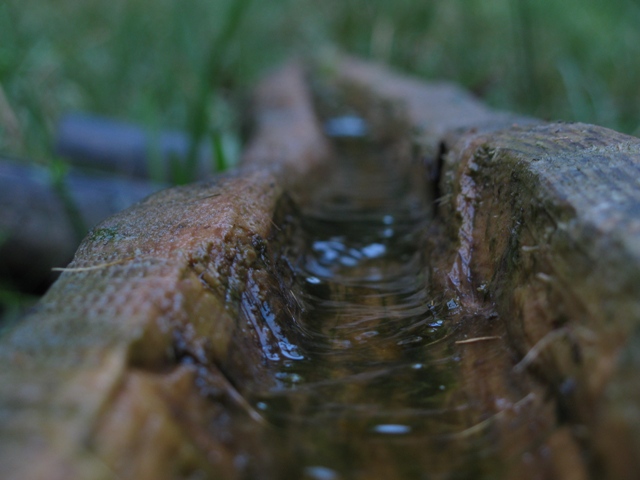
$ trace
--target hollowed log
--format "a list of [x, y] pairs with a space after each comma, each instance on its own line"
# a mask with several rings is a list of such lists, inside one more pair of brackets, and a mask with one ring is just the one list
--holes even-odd
[[[162, 191], [100, 224], [87, 236], [69, 267], [28, 317], [0, 338], [0, 462], [5, 478], [461, 478], [635, 478], [638, 473], [640, 386], [636, 373], [640, 357], [639, 208], [637, 183], [640, 140], [588, 124], [552, 124], [492, 111], [451, 85], [421, 83], [354, 60], [338, 58], [315, 92], [323, 109], [332, 110], [323, 95], [335, 96], [367, 119], [375, 142], [398, 154], [397, 168], [407, 168], [411, 184], [420, 184], [428, 203], [427, 235], [420, 251], [432, 301], [423, 310], [443, 322], [445, 330], [425, 347], [442, 356], [433, 363], [444, 393], [428, 390], [439, 405], [419, 431], [410, 423], [379, 423], [368, 434], [345, 429], [351, 418], [310, 431], [299, 416], [292, 424], [262, 411], [262, 398], [278, 388], [282, 362], [303, 357], [304, 332], [288, 328], [306, 309], [296, 269], [287, 264], [287, 251], [299, 241], [301, 211], [324, 187], [333, 189], [332, 165], [333, 147], [323, 134], [303, 68], [293, 64], [269, 76], [256, 90], [256, 131], [239, 170], [210, 181]], [[291, 397], [267, 397], [290, 401], [286, 414], [309, 410], [318, 401], [292, 378]], [[355, 395], [361, 378], [354, 375], [339, 394]], [[418, 385], [389, 385], [389, 396], [400, 396]], [[406, 350], [396, 347], [377, 352], [388, 361]], [[342, 464], [330, 464], [338, 456], [333, 443], [350, 452]], [[436, 368], [438, 361], [448, 366], [444, 374]]]

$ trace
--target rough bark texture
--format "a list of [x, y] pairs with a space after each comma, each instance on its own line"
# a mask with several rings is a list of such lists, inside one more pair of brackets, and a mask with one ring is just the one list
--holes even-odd
[[[566, 425], [563, 443], [573, 443], [566, 456], [578, 452], [578, 457], [568, 462], [577, 464], [593, 478], [635, 478], [639, 474], [640, 428], [640, 382], [637, 375], [640, 359], [640, 189], [640, 139], [589, 124], [548, 124], [491, 113], [452, 87], [425, 88], [370, 65], [349, 61], [337, 68], [339, 80], [363, 95], [363, 104], [372, 105], [371, 97], [406, 105], [404, 121], [418, 128], [417, 138], [440, 138], [442, 168], [436, 168], [439, 196], [435, 209], [440, 225], [440, 247], [435, 250], [446, 259], [433, 261], [444, 283], [470, 304], [492, 304], [507, 332], [507, 345], [519, 354], [512, 375], [528, 371], [544, 381], [557, 403], [557, 425]], [[432, 127], [443, 117], [442, 128]], [[431, 101], [429, 96], [437, 93], [440, 99]], [[434, 150], [426, 148], [427, 159]], [[578, 469], [571, 473], [581, 479]]]
[[602, 128], [584, 124], [566, 125], [552, 124], [528, 129], [514, 128], [497, 133], [469, 138], [450, 153], [446, 168], [450, 177], [461, 179], [447, 192], [472, 234], [470, 266], [465, 279], [473, 288], [482, 288], [495, 304], [506, 324], [511, 345], [522, 357], [515, 370], [528, 369], [545, 380], [556, 397], [561, 420], [572, 426], [575, 437], [593, 457], [592, 471], [611, 478], [634, 478], [640, 470], [640, 465], [634, 455], [640, 448], [636, 418], [639, 408], [638, 385], [631, 372], [637, 371], [637, 333], [640, 317], [639, 249], [640, 243], [640, 196], [637, 183], [640, 172], [640, 140]]
[[[500, 462], [493, 474], [502, 478], [636, 478], [640, 470], [637, 453], [640, 449], [640, 384], [636, 374], [640, 361], [640, 195], [638, 191], [640, 140], [590, 125], [546, 124], [491, 111], [453, 86], [422, 84], [353, 60], [339, 60], [329, 81], [365, 113], [382, 137], [411, 129], [435, 199], [429, 265], [435, 295], [452, 306], [446, 320], [457, 326], [448, 346], [459, 359], [456, 386], [444, 402], [469, 405], [455, 420], [466, 428], [447, 440], [425, 442], [435, 462], [456, 463], [440, 451], [450, 445], [471, 448], [478, 439], [489, 440]], [[331, 152], [321, 134], [300, 69], [288, 67], [264, 81], [257, 94], [258, 128], [240, 171], [213, 181], [161, 192], [99, 225], [84, 241], [73, 262], [31, 315], [0, 339], [0, 463], [6, 478], [233, 478], [263, 474], [274, 461], [260, 443], [269, 437], [257, 432], [262, 418], [242, 398], [243, 384], [266, 386], [273, 380], [264, 355], [278, 344], [259, 323], [248, 329], [246, 319], [268, 299], [275, 315], [294, 307], [275, 254], [287, 237], [281, 217], [293, 212], [289, 195], [304, 203], [307, 186], [321, 178], [323, 159]], [[380, 459], [358, 478], [393, 478], [381, 452]], [[264, 471], [241, 467], [248, 458]], [[230, 425], [229, 409], [241, 412]]]
[[[274, 274], [266, 269], [265, 245], [273, 226], [272, 219], [283, 193], [283, 184], [295, 184], [296, 173], [278, 168], [278, 162], [313, 166], [325, 153], [323, 140], [311, 118], [298, 118], [310, 109], [299, 69], [290, 67], [266, 81], [283, 85], [265, 98], [258, 95], [256, 109], [267, 117], [275, 104], [279, 121], [311, 134], [289, 152], [278, 123], [261, 123], [244, 171], [217, 180], [161, 192], [95, 227], [80, 247], [74, 260], [30, 316], [1, 338], [0, 358], [4, 366], [0, 373], [0, 464], [7, 478], [187, 478], [195, 472], [230, 478], [235, 478], [234, 457], [251, 445], [230, 445], [225, 424], [224, 402], [238, 404], [239, 395], [217, 369], [229, 366], [232, 377], [260, 380], [264, 361], [253, 332], [238, 328], [239, 301], [249, 283], [253, 295], [268, 296], [262, 288], [263, 277]], [[253, 159], [267, 156], [262, 149], [279, 154], [269, 168], [252, 168]], [[207, 422], [214, 425], [214, 435], [202, 433]], [[186, 363], [179, 360], [186, 356], [193, 360]]]

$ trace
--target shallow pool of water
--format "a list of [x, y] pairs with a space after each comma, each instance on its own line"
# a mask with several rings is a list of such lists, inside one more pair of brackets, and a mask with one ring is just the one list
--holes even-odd
[[[452, 330], [446, 320], [447, 307], [433, 299], [426, 261], [426, 244], [431, 208], [427, 200], [424, 172], [408, 158], [398, 158], [399, 146], [350, 137], [338, 141], [331, 179], [315, 187], [310, 202], [301, 207], [291, 245], [285, 251], [285, 261], [294, 271], [290, 294], [299, 308], [286, 326], [276, 325], [272, 312], [262, 310], [272, 334], [279, 338], [277, 349], [269, 347], [265, 353], [273, 368], [274, 387], [251, 391], [248, 401], [268, 425], [265, 442], [275, 478], [455, 478], [476, 470], [484, 453], [459, 435], [467, 404], [450, 400], [458, 360], [446, 341]], [[457, 466], [452, 471], [451, 458], [456, 458]]]

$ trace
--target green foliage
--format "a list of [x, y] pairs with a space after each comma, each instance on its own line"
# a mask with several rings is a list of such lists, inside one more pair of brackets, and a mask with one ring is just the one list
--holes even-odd
[[[457, 0], [432, 2], [365, 0], [275, 0], [250, 4], [248, 0], [91, 0], [83, 1], [5, 0], [0, 5], [0, 151], [49, 161], [54, 124], [65, 110], [83, 110], [141, 123], [154, 132], [164, 128], [188, 130], [195, 139], [210, 140], [218, 155], [216, 169], [233, 162], [240, 136], [240, 119], [237, 108], [249, 85], [267, 69], [291, 55], [307, 55], [325, 47], [336, 48], [381, 61], [426, 79], [446, 79], [461, 83], [495, 106], [548, 118], [592, 122], [633, 133], [640, 124], [640, 91], [637, 87], [640, 70], [640, 4], [632, 0], [564, 0]], [[187, 169], [195, 163], [193, 151]]]
[[13, 326], [17, 324], [27, 309], [35, 304], [37, 297], [31, 295], [27, 295], [16, 290], [9, 286], [0, 283], [0, 336], [11, 329]]
[[66, 178], [68, 170], [67, 164], [57, 158], [53, 158], [51, 162], [49, 171], [51, 184], [54, 191], [60, 200], [64, 208], [66, 215], [70, 222], [76, 237], [78, 244], [87, 232], [87, 228], [78, 205], [74, 199], [68, 187]]
[[[428, 1], [402, 0], [274, 0], [249, 4], [250, 0], [5, 0], [0, 3], [0, 153], [28, 157], [50, 166], [53, 184], [63, 200], [79, 236], [84, 230], [80, 216], [65, 186], [65, 167], [51, 156], [51, 141], [57, 120], [65, 111], [80, 110], [140, 123], [154, 133], [164, 129], [188, 130], [194, 140], [209, 140], [216, 157], [212, 170], [222, 170], [236, 161], [241, 137], [239, 107], [247, 90], [260, 74], [292, 55], [308, 56], [324, 48], [335, 48], [389, 64], [425, 79], [444, 79], [459, 82], [496, 107], [552, 119], [575, 120], [596, 123], [630, 133], [640, 134], [640, 3], [636, 0], [453, 0]], [[8, 288], [0, 289], [0, 309], [14, 309], [30, 301]], [[187, 166], [175, 164], [174, 180], [180, 182], [193, 179], [195, 149]], [[106, 242], [114, 232], [96, 231]]]
[[[222, 73], [228, 53], [233, 47], [232, 43], [251, 0], [235, 0], [230, 5], [220, 32], [213, 42], [205, 60], [205, 64], [200, 76], [198, 94], [191, 107], [189, 119], [189, 131], [191, 135], [191, 144], [186, 163], [184, 173], [176, 183], [187, 183], [195, 180], [198, 161], [198, 148], [206, 134], [212, 125], [208, 110], [208, 106], [222, 84]], [[220, 132], [216, 131], [212, 135], [217, 171], [225, 170], [229, 162], [225, 157], [225, 153], [222, 147]]]

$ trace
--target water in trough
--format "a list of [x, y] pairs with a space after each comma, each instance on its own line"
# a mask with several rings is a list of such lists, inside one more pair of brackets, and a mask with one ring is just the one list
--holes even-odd
[[269, 326], [270, 334], [278, 338], [277, 349], [264, 340], [263, 350], [273, 369], [274, 387], [247, 391], [246, 398], [266, 423], [264, 446], [269, 465], [251, 466], [252, 475], [279, 478], [305, 478], [321, 480], [352, 478], [483, 478], [484, 464], [491, 461], [491, 444], [463, 431], [467, 401], [456, 402], [451, 391], [453, 374], [459, 360], [447, 341], [452, 329], [445, 320], [449, 311], [458, 308], [454, 300], [445, 303], [433, 299], [426, 261], [426, 240], [432, 207], [426, 196], [426, 180], [420, 164], [412, 163], [400, 144], [370, 141], [365, 134], [335, 140], [337, 150], [330, 180], [314, 186], [310, 200], [291, 221], [294, 231], [291, 243], [283, 251], [283, 259], [295, 274], [289, 293], [298, 308], [286, 326], [276, 323], [275, 314], [263, 306], [261, 315]]

